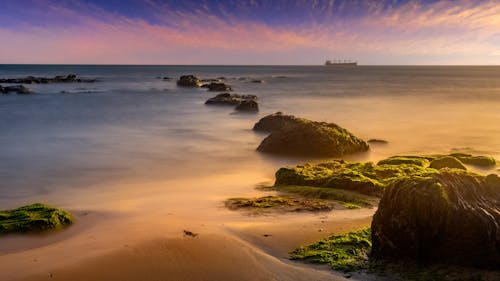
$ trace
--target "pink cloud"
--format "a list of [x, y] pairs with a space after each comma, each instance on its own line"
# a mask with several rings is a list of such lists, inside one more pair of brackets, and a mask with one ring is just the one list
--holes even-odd
[[366, 63], [379, 63], [377, 57], [393, 56], [400, 59], [399, 63], [420, 63], [411, 58], [433, 57], [440, 56], [454, 58], [450, 63], [465, 63], [479, 59], [484, 63], [500, 63], [497, 55], [499, 42], [491, 39], [499, 36], [500, 24], [500, 5], [495, 1], [472, 4], [467, 1], [441, 1], [431, 5], [412, 2], [381, 13], [381, 8], [375, 1], [370, 9], [370, 15], [355, 20], [334, 18], [331, 23], [303, 25], [294, 27], [272, 26], [257, 22], [241, 21], [230, 16], [223, 19], [200, 10], [191, 12], [173, 12], [164, 6], [154, 6], [153, 2], [145, 1], [155, 12], [153, 17], [164, 20], [155, 25], [138, 19], [128, 18], [101, 10], [96, 7], [82, 4], [79, 11], [47, 1], [46, 14], [71, 19], [79, 24], [64, 26], [38, 27], [23, 25], [21, 29], [0, 28], [0, 36], [5, 40], [0, 46], [0, 63], [149, 63], [166, 64], [231, 62], [230, 58], [235, 58], [234, 63], [264, 64], [269, 63], [320, 63], [325, 57], [336, 56], [365, 58]]

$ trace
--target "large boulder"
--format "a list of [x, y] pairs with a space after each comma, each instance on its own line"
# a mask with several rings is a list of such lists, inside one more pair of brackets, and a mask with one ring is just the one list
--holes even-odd
[[441, 170], [441, 172], [428, 176], [409, 176], [403, 178], [386, 188], [372, 223], [372, 238], [373, 242], [372, 253], [373, 258], [417, 261], [422, 264], [439, 263], [483, 267], [500, 269], [500, 178], [496, 175], [482, 176], [458, 170]]
[[[267, 128], [277, 129], [270, 132], [272, 133], [262, 141], [257, 150], [263, 152], [276, 154], [321, 157], [339, 157], [348, 154], [365, 151], [369, 149], [369, 145], [363, 140], [355, 136], [345, 129], [333, 123], [317, 122], [295, 117], [286, 117], [286, 115], [276, 115], [269, 119], [278, 121], [275, 126], [267, 126]], [[254, 129], [262, 126], [255, 124]]]
[[193, 75], [182, 75], [177, 82], [177, 85], [183, 87], [200, 87], [201, 85], [199, 78]]
[[224, 83], [220, 82], [210, 82], [212, 83], [202, 85], [201, 87], [209, 89], [208, 90], [208, 91], [223, 92], [232, 91], [232, 87]]
[[296, 124], [298, 123], [300, 118], [296, 117], [292, 115], [285, 115], [281, 112], [276, 112], [276, 113], [268, 115], [262, 118], [254, 125], [253, 130], [258, 131], [268, 132], [277, 131]]

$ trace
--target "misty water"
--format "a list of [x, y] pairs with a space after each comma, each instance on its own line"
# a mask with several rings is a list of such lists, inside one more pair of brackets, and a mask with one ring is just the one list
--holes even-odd
[[[239, 174], [248, 182], [259, 184], [263, 180], [272, 183], [274, 172], [279, 166], [323, 159], [286, 158], [261, 154], [255, 150], [265, 135], [253, 132], [253, 124], [265, 115], [280, 111], [314, 120], [334, 122], [364, 139], [376, 138], [387, 140], [389, 145], [372, 145], [369, 152], [346, 157], [350, 160], [375, 161], [393, 155], [462, 152], [500, 157], [500, 67], [457, 67], [361, 66], [349, 68], [317, 66], [85, 66], [1, 65], [0, 78], [76, 74], [85, 78], [96, 78], [100, 82], [92, 83], [25, 85], [37, 93], [33, 95], [0, 95], [0, 205], [3, 209], [35, 201], [49, 202], [64, 207], [76, 208], [90, 206], [97, 209], [107, 201], [97, 199], [104, 193], [110, 198], [121, 193], [126, 184], [174, 181], [178, 184], [155, 188], [154, 192], [164, 194], [184, 192], [183, 181], [231, 176], [231, 180], [238, 181]], [[238, 114], [231, 107], [207, 106], [203, 102], [217, 94], [203, 89], [177, 88], [175, 80], [183, 74], [193, 74], [203, 78], [225, 77], [236, 93], [258, 95], [260, 110], [258, 114]], [[201, 181], [188, 191], [208, 196], [212, 193], [239, 193], [230, 189], [230, 183], [224, 183], [225, 189], [219, 190], [215, 179], [211, 182]], [[142, 196], [156, 196], [145, 187]], [[263, 80], [263, 83], [251, 83], [253, 79]]]

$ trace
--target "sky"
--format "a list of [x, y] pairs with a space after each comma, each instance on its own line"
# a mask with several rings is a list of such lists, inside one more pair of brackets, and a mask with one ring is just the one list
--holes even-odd
[[461, 65], [500, 64], [500, 0], [365, 0], [248, 0], [203, 0], [197, 1], [145, 0], [0, 0], [0, 63], [99, 64], [183, 64], [320, 65], [327, 59], [350, 59], [362, 64], [389, 65]]

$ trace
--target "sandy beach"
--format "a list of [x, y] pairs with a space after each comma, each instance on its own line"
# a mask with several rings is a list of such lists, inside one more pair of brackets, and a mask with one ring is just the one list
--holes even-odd
[[[295, 247], [312, 242], [329, 234], [337, 234], [360, 228], [369, 224], [375, 209], [337, 210], [331, 212], [251, 215], [241, 212], [225, 210], [217, 199], [201, 197], [191, 206], [199, 206], [192, 208], [170, 202], [164, 197], [166, 209], [156, 208], [160, 198], [136, 198], [144, 209], [134, 215], [86, 210], [74, 211], [78, 221], [67, 230], [42, 237], [4, 237], [0, 253], [0, 262], [2, 266], [2, 280], [346, 280], [343, 276], [330, 270], [326, 267], [310, 266], [288, 260], [288, 252]], [[233, 176], [218, 181], [211, 179], [211, 184], [224, 187], [221, 181], [231, 181]], [[192, 231], [196, 237], [184, 235], [184, 230]], [[263, 193], [255, 190], [255, 194]]]

